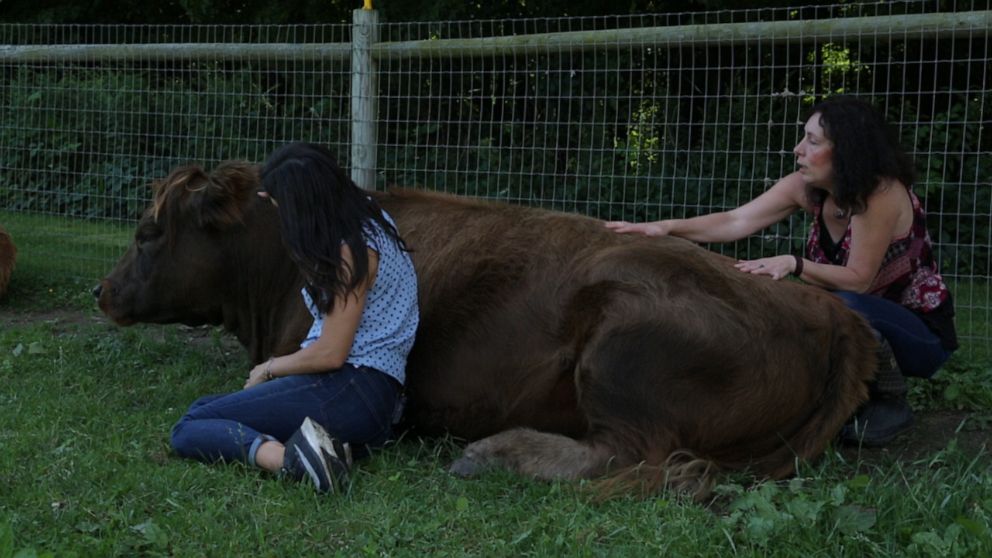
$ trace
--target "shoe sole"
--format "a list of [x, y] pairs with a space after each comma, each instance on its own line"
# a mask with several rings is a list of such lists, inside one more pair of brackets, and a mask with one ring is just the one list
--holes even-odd
[[[331, 484], [327, 491], [333, 492], [337, 490], [339, 484], [343, 484], [348, 479], [348, 470], [352, 463], [350, 447], [347, 443], [340, 443], [346, 455], [344, 459], [337, 455], [335, 448], [335, 440], [318, 424], [307, 416], [300, 428], [304, 438], [314, 451], [321, 463], [323, 470], [329, 473]], [[341, 466], [334, 468], [339, 463], [328, 463], [328, 457], [339, 462]]]

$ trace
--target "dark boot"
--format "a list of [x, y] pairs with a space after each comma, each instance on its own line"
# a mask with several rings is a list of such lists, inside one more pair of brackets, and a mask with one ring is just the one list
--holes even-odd
[[848, 423], [841, 429], [840, 440], [847, 444], [877, 447], [886, 445], [899, 435], [909, 429], [914, 422], [913, 413], [906, 399], [908, 386], [896, 362], [889, 343], [881, 337], [878, 353], [878, 370], [874, 381], [869, 384], [869, 401], [862, 405]]

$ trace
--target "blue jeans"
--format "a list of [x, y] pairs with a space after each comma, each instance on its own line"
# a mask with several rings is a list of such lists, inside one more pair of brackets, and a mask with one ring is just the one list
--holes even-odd
[[354, 457], [365, 456], [370, 449], [381, 447], [393, 437], [393, 417], [400, 398], [400, 382], [377, 370], [347, 364], [338, 370], [325, 373], [287, 376], [274, 379], [237, 392], [202, 397], [193, 403], [187, 412], [172, 429], [171, 444], [178, 455], [203, 461], [240, 461], [254, 465], [255, 450], [266, 440], [287, 441], [307, 416], [317, 422], [338, 440], [351, 443]]
[[841, 298], [848, 307], [863, 316], [890, 344], [897, 363], [904, 376], [930, 378], [946, 361], [952, 353], [943, 348], [940, 338], [930, 330], [918, 316], [906, 308], [894, 302], [878, 296], [835, 290], [834, 294]]

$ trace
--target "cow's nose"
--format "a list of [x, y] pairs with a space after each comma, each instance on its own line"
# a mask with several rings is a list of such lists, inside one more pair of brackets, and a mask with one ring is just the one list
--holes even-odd
[[102, 284], [97, 284], [92, 290], [91, 292], [95, 298], [99, 299], [102, 292]]

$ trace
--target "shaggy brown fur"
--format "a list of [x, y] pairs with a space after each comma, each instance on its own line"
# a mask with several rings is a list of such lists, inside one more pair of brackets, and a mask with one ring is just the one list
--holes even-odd
[[108, 276], [93, 290], [102, 311], [122, 326], [140, 322], [224, 325], [248, 350], [253, 363], [264, 361], [272, 354], [283, 354], [296, 350], [311, 321], [299, 294], [303, 282], [295, 265], [288, 258], [280, 236], [278, 218], [271, 204], [259, 202], [257, 166], [246, 163], [226, 162], [208, 173], [198, 166], [181, 167], [152, 184], [153, 201], [140, 220], [131, 246]]
[[9, 233], [0, 226], [0, 298], [6, 294], [11, 275], [14, 269], [16, 261], [17, 250]]
[[[468, 477], [497, 466], [545, 479], [609, 477], [611, 490], [655, 490], [666, 486], [701, 497], [709, 491], [717, 471], [747, 469], [764, 478], [791, 475], [797, 460], [815, 459], [866, 396], [865, 382], [873, 376], [875, 343], [866, 323], [827, 291], [791, 282], [739, 273], [731, 260], [683, 240], [617, 235], [591, 218], [428, 193], [399, 190], [377, 196], [410, 247], [418, 275], [421, 324], [408, 364], [409, 422], [423, 433], [447, 433], [473, 440], [451, 471]], [[139, 225], [136, 243], [153, 236], [176, 250], [131, 249], [99, 288], [101, 308], [120, 322], [165, 321], [224, 323], [250, 348], [255, 362], [294, 348], [284, 338], [302, 339], [309, 321], [299, 300], [299, 279], [278, 243], [278, 225], [272, 207], [253, 199], [258, 179], [245, 171], [225, 189], [179, 205], [157, 204], [158, 219], [149, 213]], [[280, 333], [279, 343], [259, 340]], [[201, 218], [205, 214], [239, 218]]]
[[687, 490], [699, 498], [707, 493], [717, 469], [748, 469], [760, 476], [779, 478], [793, 473], [796, 461], [816, 458], [866, 395], [865, 383], [873, 374], [874, 342], [865, 322], [823, 289], [740, 273], [731, 260], [676, 238], [650, 238], [616, 235], [591, 218], [431, 194], [398, 191], [379, 197], [411, 247], [421, 286], [422, 325], [409, 364], [410, 419], [418, 428], [476, 439], [451, 469], [468, 477], [494, 465], [541, 478], [588, 478], [610, 473], [614, 487], [654, 490], [664, 485]]

